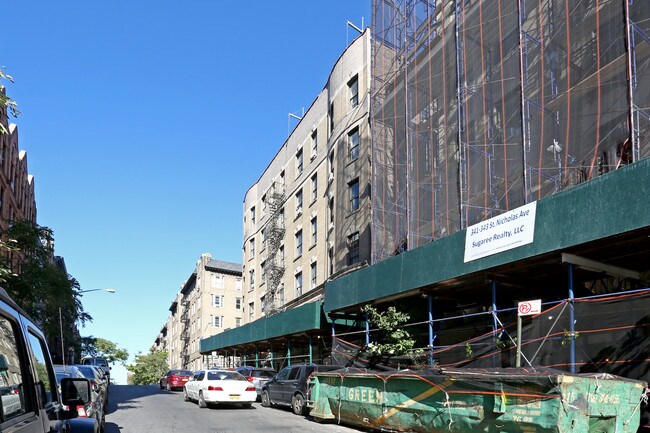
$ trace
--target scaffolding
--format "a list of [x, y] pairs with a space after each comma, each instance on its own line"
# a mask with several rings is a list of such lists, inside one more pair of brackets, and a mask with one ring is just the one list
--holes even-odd
[[644, 85], [650, 77], [650, 10], [644, 2], [609, 0], [510, 0], [476, 1], [454, 0], [372, 0], [372, 158], [373, 222], [372, 263], [417, 247], [517, 207], [577, 185], [650, 155], [650, 86]]
[[280, 292], [285, 269], [283, 244], [285, 231], [284, 211], [283, 207], [286, 199], [285, 192], [285, 184], [275, 181], [266, 196], [267, 207], [270, 213], [269, 218], [264, 230], [268, 251], [268, 255], [264, 265], [265, 283], [267, 290], [262, 310], [267, 315], [274, 314], [283, 303], [282, 295]]

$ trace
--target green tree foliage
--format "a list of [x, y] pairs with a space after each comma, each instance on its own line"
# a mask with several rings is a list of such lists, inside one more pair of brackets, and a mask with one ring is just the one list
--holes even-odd
[[[17, 117], [20, 113], [17, 107], [17, 103], [13, 99], [6, 95], [6, 91], [5, 87], [2, 83], [5, 81], [13, 82], [13, 77], [5, 73], [6, 67], [2, 66], [0, 69], [0, 107], [3, 109], [7, 109], [12, 116]], [[8, 132], [5, 125], [0, 122], [0, 134], [5, 134]]]
[[370, 342], [366, 348], [367, 355], [372, 358], [390, 357], [411, 354], [415, 342], [406, 329], [402, 325], [408, 322], [410, 315], [397, 311], [394, 306], [389, 307], [386, 311], [382, 312], [367, 304], [362, 310], [367, 316], [370, 326], [379, 330], [374, 335], [376, 340]]
[[128, 365], [127, 369], [134, 374], [131, 379], [131, 383], [135, 385], [144, 385], [157, 384], [162, 376], [168, 371], [167, 358], [167, 352], [163, 351], [158, 352], [150, 351], [147, 355], [140, 354], [136, 355], [134, 364]]
[[101, 357], [105, 358], [110, 363], [118, 362], [125, 366], [129, 356], [128, 350], [119, 348], [116, 343], [102, 338], [96, 338], [91, 336], [89, 337], [83, 337], [81, 340], [82, 353], [86, 355]]
[[[54, 263], [54, 239], [52, 230], [27, 221], [15, 221], [2, 235], [2, 239], [8, 239], [0, 257], [0, 268], [11, 271], [4, 271], [2, 285], [8, 293], [41, 327], [50, 342], [59, 340], [62, 326], [66, 347], [78, 345], [78, 337], [75, 333], [77, 323], [83, 324], [93, 319], [84, 310], [78, 293], [79, 285], [77, 281]], [[75, 347], [75, 352], [79, 354], [79, 348]]]

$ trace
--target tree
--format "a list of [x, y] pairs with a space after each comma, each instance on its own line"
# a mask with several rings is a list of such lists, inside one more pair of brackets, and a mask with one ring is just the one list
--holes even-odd
[[167, 356], [167, 352], [163, 351], [150, 351], [147, 355], [140, 354], [136, 355], [134, 364], [128, 365], [126, 369], [133, 373], [131, 380], [131, 383], [135, 385], [144, 385], [157, 384], [162, 376], [168, 371]]
[[83, 324], [93, 319], [85, 312], [78, 293], [79, 283], [54, 262], [54, 238], [52, 230], [28, 221], [22, 220], [13, 222], [10, 227], [1, 234], [2, 239], [10, 239], [4, 242], [4, 250], [0, 257], [0, 268], [8, 271], [0, 272], [4, 279], [3, 286], [11, 297], [36, 321], [46, 335], [54, 354], [61, 350], [61, 329], [63, 329], [63, 338], [66, 343], [70, 343], [76, 354], [80, 353], [78, 338], [77, 323]]
[[367, 315], [367, 319], [371, 326], [378, 329], [375, 340], [370, 342], [365, 348], [367, 354], [371, 365], [377, 364], [383, 359], [405, 355], [409, 355], [422, 352], [420, 351], [413, 351], [415, 340], [411, 338], [410, 334], [402, 325], [408, 322], [410, 316], [406, 313], [399, 312], [392, 306], [382, 313], [370, 305], [365, 305], [362, 310]]
[[118, 362], [125, 366], [129, 356], [127, 349], [118, 348], [116, 343], [102, 338], [97, 338], [90, 336], [81, 338], [81, 345], [82, 353], [86, 355], [101, 357], [105, 358], [110, 363]]
[[[6, 95], [5, 86], [0, 83], [0, 108], [7, 109], [13, 117], [17, 117], [20, 113], [17, 107], [17, 103], [13, 99]], [[2, 66], [0, 69], [0, 80], [5, 80], [9, 81], [13, 83], [13, 77], [5, 73], [6, 67]], [[8, 132], [4, 124], [0, 123], [0, 134], [4, 134], [8, 133]]]

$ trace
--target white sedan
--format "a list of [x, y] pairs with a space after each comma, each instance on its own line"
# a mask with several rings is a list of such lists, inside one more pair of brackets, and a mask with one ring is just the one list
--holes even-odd
[[205, 408], [211, 403], [237, 403], [248, 409], [257, 398], [257, 393], [254, 385], [247, 381], [245, 377], [235, 371], [211, 369], [207, 370], [196, 371], [192, 377], [184, 386], [184, 397], [185, 401], [196, 400], [200, 408]]

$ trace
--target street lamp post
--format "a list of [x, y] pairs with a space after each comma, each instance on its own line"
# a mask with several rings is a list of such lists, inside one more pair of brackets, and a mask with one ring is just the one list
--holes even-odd
[[[65, 357], [64, 340], [63, 329], [62, 314], [62, 310], [60, 306], [59, 309], [60, 330], [61, 344], [61, 351], [62, 361], [65, 366], [66, 363]], [[84, 293], [96, 291], [105, 291], [109, 293], [114, 293], [117, 291], [111, 288], [104, 289], [100, 288], [91, 289], [72, 292], [77, 295]]]
[[115, 293], [116, 291], [115, 289], [109, 288], [104, 289], [100, 288], [95, 288], [97, 289], [92, 289], [77, 291], [73, 293], [78, 294], [96, 291], [105, 291], [109, 293]]

